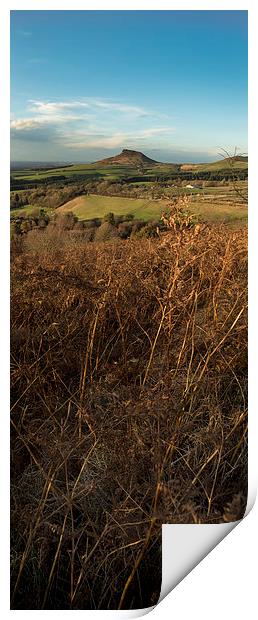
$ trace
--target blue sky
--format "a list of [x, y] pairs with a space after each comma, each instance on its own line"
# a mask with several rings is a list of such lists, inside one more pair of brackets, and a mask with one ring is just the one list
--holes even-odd
[[11, 11], [11, 160], [60, 161], [91, 161], [118, 153], [123, 147], [140, 150], [160, 161], [211, 161], [218, 158], [221, 150], [247, 152], [247, 11]]

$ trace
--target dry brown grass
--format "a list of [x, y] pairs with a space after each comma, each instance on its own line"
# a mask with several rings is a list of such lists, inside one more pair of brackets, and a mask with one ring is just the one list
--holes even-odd
[[241, 518], [245, 509], [247, 480], [247, 324], [246, 299], [247, 279], [246, 230], [234, 232], [222, 227], [203, 230], [200, 235], [167, 233], [161, 240], [119, 241], [86, 244], [69, 242], [44, 248], [44, 243], [16, 251], [12, 263], [12, 539], [12, 608], [50, 609], [117, 608], [146, 607], [158, 601], [161, 576], [161, 523], [219, 523]]

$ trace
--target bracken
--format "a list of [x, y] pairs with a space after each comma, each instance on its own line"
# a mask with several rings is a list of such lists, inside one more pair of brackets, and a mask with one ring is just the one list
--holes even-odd
[[247, 233], [245, 229], [232, 232], [225, 226], [204, 228], [198, 235], [168, 233], [157, 239], [83, 243], [67, 239], [58, 249], [39, 245], [33, 249], [19, 248], [12, 261], [12, 512], [12, 609], [144, 608], [158, 601], [161, 576], [161, 523], [219, 523], [241, 518], [245, 510], [247, 482]]

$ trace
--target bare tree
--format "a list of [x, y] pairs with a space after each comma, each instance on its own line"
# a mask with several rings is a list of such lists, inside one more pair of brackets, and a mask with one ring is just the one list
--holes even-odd
[[248, 204], [248, 189], [244, 190], [241, 186], [239, 188], [239, 178], [237, 174], [237, 170], [236, 165], [237, 157], [245, 157], [248, 155], [245, 153], [237, 153], [237, 147], [235, 147], [234, 154], [230, 154], [226, 149], [221, 149], [222, 152], [219, 154], [223, 157], [224, 161], [227, 160], [230, 169], [232, 173], [233, 185], [234, 189], [236, 193], [241, 199], [244, 203]]

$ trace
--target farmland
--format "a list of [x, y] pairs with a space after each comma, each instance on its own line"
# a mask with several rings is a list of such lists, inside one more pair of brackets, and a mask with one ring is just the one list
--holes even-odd
[[57, 213], [65, 213], [71, 211], [80, 219], [84, 220], [91, 219], [95, 217], [103, 218], [106, 213], [112, 212], [116, 215], [125, 215], [128, 213], [132, 214], [136, 217], [146, 220], [155, 219], [159, 219], [161, 212], [163, 203], [161, 201], [116, 197], [93, 195], [88, 195], [76, 198], [57, 209]]
[[[136, 218], [140, 218], [147, 221], [152, 219], [159, 220], [162, 210], [167, 209], [167, 202], [164, 200], [150, 200], [91, 195], [77, 197], [57, 209], [57, 213], [65, 213], [71, 211], [81, 220], [93, 219], [95, 217], [103, 218], [105, 214], [111, 211], [116, 215], [125, 215], [128, 213], [133, 214]], [[201, 200], [198, 195], [189, 204], [189, 212], [197, 215], [200, 221], [213, 222], [224, 222], [241, 221], [247, 224], [247, 211], [246, 206], [240, 203], [235, 204], [233, 200], [230, 201], [227, 194], [217, 196], [209, 193]]]
[[132, 157], [132, 163], [123, 164], [123, 159], [120, 155], [113, 159], [117, 161], [112, 164], [98, 162], [90, 164], [73, 164], [58, 168], [20, 169], [12, 169], [11, 174], [11, 189], [22, 189], [23, 186], [28, 187], [37, 186], [41, 183], [52, 184], [56, 182], [70, 183], [76, 180], [87, 181], [93, 179], [97, 179], [101, 180], [106, 179], [116, 181], [120, 179], [131, 181], [158, 181], [172, 178], [182, 180], [193, 177], [209, 179], [211, 176], [223, 179], [224, 177], [231, 178], [235, 175], [244, 179], [247, 175], [248, 163], [246, 158], [237, 158], [220, 160], [207, 164], [167, 164], [159, 163], [149, 166], [143, 161], [142, 165], [139, 164], [139, 160]]
[[[11, 218], [29, 217], [35, 208], [43, 208], [50, 217], [70, 211], [81, 221], [104, 217], [106, 213], [111, 212], [118, 216], [124, 216], [129, 213], [143, 221], [159, 221], [162, 210], [167, 208], [167, 201], [176, 199], [183, 195], [189, 197], [189, 212], [197, 217], [199, 221], [216, 222], [247, 222], [246, 204], [248, 163], [245, 158], [217, 161], [210, 164], [163, 164], [155, 163], [148, 165], [141, 153], [126, 151], [127, 165], [122, 164], [124, 160], [124, 153], [112, 158], [113, 164], [106, 160], [92, 164], [76, 164], [58, 168], [13, 170], [11, 174]], [[139, 166], [139, 160], [142, 156], [142, 166]]]

